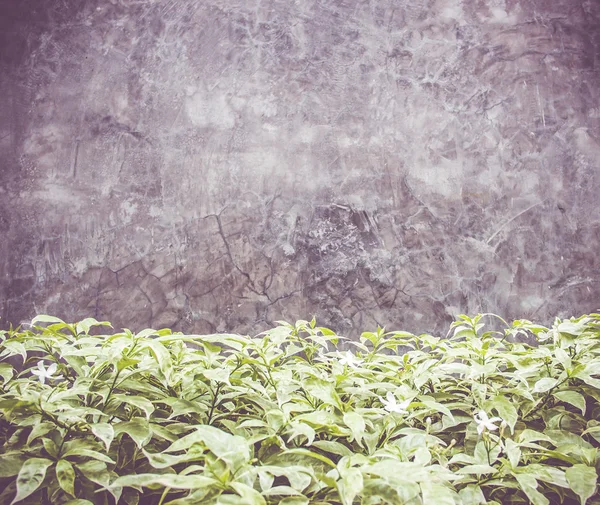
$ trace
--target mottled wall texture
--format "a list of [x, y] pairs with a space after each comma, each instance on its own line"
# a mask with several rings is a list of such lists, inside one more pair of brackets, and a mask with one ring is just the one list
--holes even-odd
[[350, 336], [377, 324], [414, 331], [440, 332], [457, 313], [487, 311], [550, 322], [553, 315], [574, 315], [600, 308], [600, 1], [589, 0], [2, 0], [0, 16], [0, 311], [5, 325], [45, 312], [71, 319], [93, 316], [135, 329], [167, 326], [190, 332], [259, 332], [274, 321], [312, 317]]

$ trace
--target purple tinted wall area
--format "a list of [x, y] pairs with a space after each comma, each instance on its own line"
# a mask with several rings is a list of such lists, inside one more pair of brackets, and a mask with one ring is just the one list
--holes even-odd
[[600, 3], [595, 0], [264, 0], [66, 0], [49, 2], [5, 0], [0, 8], [0, 308], [3, 326], [46, 312], [71, 320], [91, 316], [134, 329], [166, 326], [190, 332], [258, 332], [277, 320], [317, 317], [319, 323], [353, 336], [377, 324], [414, 331], [442, 331], [456, 314], [492, 311], [509, 318], [524, 317], [548, 323], [554, 315], [573, 315], [600, 309]]

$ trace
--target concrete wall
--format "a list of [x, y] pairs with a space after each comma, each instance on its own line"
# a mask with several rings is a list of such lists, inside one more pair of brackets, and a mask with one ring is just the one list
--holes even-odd
[[600, 309], [600, 3], [593, 0], [7, 0], [1, 5], [0, 102], [0, 306], [5, 325], [45, 312], [71, 319], [93, 316], [135, 329], [167, 326], [194, 332], [233, 331], [255, 333], [276, 320], [317, 317], [320, 323], [353, 335], [378, 324], [415, 331], [441, 331], [456, 313], [494, 311], [508, 318], [525, 317], [547, 322], [555, 315], [570, 315]]

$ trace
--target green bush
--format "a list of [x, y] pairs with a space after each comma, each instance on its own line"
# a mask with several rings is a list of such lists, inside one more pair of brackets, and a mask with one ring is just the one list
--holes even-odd
[[105, 324], [90, 318], [72, 325], [50, 316], [35, 317], [30, 328], [0, 332], [0, 504], [154, 504], [158, 505], [277, 504], [364, 504], [459, 505], [531, 503], [536, 505], [600, 503], [597, 486], [600, 457], [600, 314], [556, 322], [551, 329], [520, 319], [501, 331], [485, 331], [483, 321], [490, 314], [471, 318], [461, 315], [445, 339], [379, 329], [354, 343], [310, 322], [285, 323], [254, 338], [228, 334], [201, 336], [151, 330], [100, 335]]

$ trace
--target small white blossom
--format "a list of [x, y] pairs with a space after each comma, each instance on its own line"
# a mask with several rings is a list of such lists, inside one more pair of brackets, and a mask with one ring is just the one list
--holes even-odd
[[487, 414], [483, 411], [479, 411], [474, 417], [474, 419], [477, 424], [477, 431], [480, 436], [486, 429], [490, 431], [494, 431], [499, 428], [494, 423], [501, 421], [503, 420], [499, 417], [494, 417], [490, 419]]
[[379, 397], [385, 409], [390, 412], [395, 412], [401, 414], [406, 414], [408, 406], [411, 402], [411, 400], [406, 400], [398, 404], [393, 392], [388, 392], [385, 399], [381, 397]]
[[358, 358], [349, 351], [347, 351], [343, 353], [338, 352], [339, 363], [343, 365], [347, 365], [353, 368], [356, 368], [364, 362], [364, 360]]
[[32, 375], [37, 375], [39, 379], [41, 384], [45, 384], [46, 379], [55, 380], [62, 379], [63, 377], [62, 375], [54, 376], [57, 370], [57, 364], [53, 363], [47, 368], [44, 367], [44, 363], [41, 359], [37, 364], [38, 370], [32, 370]]

